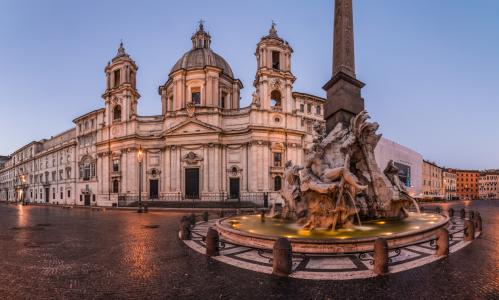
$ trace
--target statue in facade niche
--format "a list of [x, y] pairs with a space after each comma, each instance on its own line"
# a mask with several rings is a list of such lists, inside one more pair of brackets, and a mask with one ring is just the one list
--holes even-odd
[[[362, 218], [394, 217], [399, 218], [407, 217], [407, 213], [404, 208], [416, 202], [408, 195], [398, 178], [398, 170], [391, 161], [383, 173], [375, 161], [374, 150], [382, 135], [375, 134], [379, 124], [366, 122], [369, 117], [365, 110], [352, 119], [349, 128], [340, 123], [326, 136], [324, 126], [317, 122], [313, 125], [317, 134], [314, 143], [303, 165], [293, 165], [289, 160], [285, 165], [286, 169], [284, 175], [288, 185], [280, 191], [279, 196], [286, 203], [281, 216], [288, 219], [294, 219], [307, 230], [318, 228], [334, 228], [353, 226], [354, 222], [360, 223]], [[304, 176], [298, 176], [301, 169]]]

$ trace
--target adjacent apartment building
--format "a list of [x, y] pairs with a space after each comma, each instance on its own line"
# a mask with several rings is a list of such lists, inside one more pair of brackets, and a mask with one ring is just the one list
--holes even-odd
[[444, 191], [442, 183], [442, 168], [436, 165], [436, 163], [425, 160], [424, 159], [422, 164], [423, 190], [423, 198], [429, 197], [438, 198], [444, 198]]
[[450, 169], [444, 168], [442, 170], [443, 177], [442, 175], [442, 185], [444, 189], [444, 193], [445, 199], [450, 200], [455, 199], [456, 197], [457, 183], [457, 177], [456, 172]]
[[479, 179], [481, 172], [477, 170], [467, 170], [451, 169], [456, 172], [456, 190], [457, 188], [456, 194], [461, 200], [472, 199], [477, 199], [479, 196]]
[[481, 173], [479, 179], [479, 197], [486, 199], [495, 199], [499, 198], [498, 182], [499, 180], [499, 171], [494, 169], [490, 169], [492, 170], [487, 170]]

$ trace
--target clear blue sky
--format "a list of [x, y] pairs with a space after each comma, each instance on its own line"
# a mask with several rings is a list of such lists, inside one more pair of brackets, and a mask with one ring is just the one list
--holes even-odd
[[[321, 88], [331, 77], [334, 0], [322, 1], [93, 1], [4, 1], [0, 2], [0, 139], [0, 154], [8, 155], [31, 141], [47, 138], [73, 126], [73, 119], [105, 105], [101, 96], [105, 89], [104, 66], [115, 56], [122, 38], [126, 51], [139, 66], [137, 85], [141, 97], [138, 108], [139, 115], [161, 115], [161, 104], [157, 86], [164, 84], [172, 66], [191, 46], [190, 38], [201, 18], [206, 21], [205, 28], [212, 35], [212, 49], [226, 59], [235, 74], [243, 82], [242, 107], [251, 103], [252, 85], [256, 69], [255, 50], [260, 37], [268, 34], [272, 19], [276, 22], [279, 36], [288, 41], [293, 48], [292, 71], [297, 78], [293, 90], [325, 97], [325, 93]], [[470, 169], [499, 168], [499, 103], [496, 89], [499, 76], [499, 1], [431, 0], [406, 1], [394, 0], [354, 0], [354, 20], [357, 78], [367, 84], [362, 93], [371, 118], [380, 124], [379, 132], [387, 138], [421, 153], [426, 158], [444, 166]]]

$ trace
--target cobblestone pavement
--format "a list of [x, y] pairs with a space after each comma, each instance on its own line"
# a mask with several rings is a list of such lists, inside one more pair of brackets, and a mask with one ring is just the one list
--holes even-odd
[[178, 237], [180, 212], [151, 212], [147, 214], [138, 214], [127, 211], [93, 211], [85, 209], [68, 210], [57, 207], [20, 206], [0, 204], [0, 299], [111, 299], [115, 298], [182, 299], [354, 299], [499, 299], [499, 201], [475, 201], [428, 205], [446, 209], [452, 206], [457, 210], [463, 207], [480, 212], [483, 220], [483, 232], [477, 240], [446, 258], [406, 271], [363, 279], [356, 279], [345, 281], [296, 279], [261, 273], [235, 267], [207, 257], [186, 246]]

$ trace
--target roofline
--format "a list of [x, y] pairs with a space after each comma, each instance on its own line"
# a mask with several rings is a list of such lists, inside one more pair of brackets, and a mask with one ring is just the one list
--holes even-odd
[[297, 92], [293, 92], [292, 95], [294, 96], [295, 94], [300, 95], [316, 98], [323, 101], [326, 101], [326, 98], [321, 97], [305, 93]]
[[105, 110], [105, 108], [100, 108], [102, 109], [98, 109], [90, 112], [86, 114], [76, 118], [72, 121], [74, 123], [79, 119], [89, 115], [96, 112], [101, 110]]

